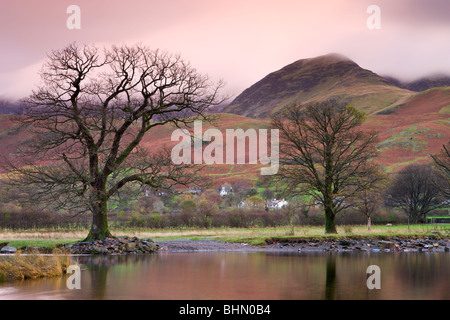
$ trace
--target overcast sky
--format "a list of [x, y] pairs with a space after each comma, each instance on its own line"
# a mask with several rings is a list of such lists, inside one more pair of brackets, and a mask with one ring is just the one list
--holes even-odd
[[[273, 0], [163, 0], [0, 0], [0, 96], [17, 98], [28, 95], [38, 82], [37, 72], [49, 51], [59, 49], [74, 41], [80, 44], [93, 43], [103, 46], [140, 43], [180, 54], [202, 73], [208, 74], [215, 79], [223, 79], [227, 84], [225, 93], [236, 95], [269, 73], [277, 70], [299, 59], [308, 58], [333, 52], [345, 55], [363, 67], [382, 75], [392, 75], [407, 80], [435, 73], [450, 73], [450, 0]], [[68, 30], [66, 22], [70, 15], [66, 12], [69, 5], [78, 5], [81, 10], [81, 30]], [[368, 5], [378, 5], [381, 10], [381, 30], [369, 30], [366, 23], [371, 14], [367, 13]]]

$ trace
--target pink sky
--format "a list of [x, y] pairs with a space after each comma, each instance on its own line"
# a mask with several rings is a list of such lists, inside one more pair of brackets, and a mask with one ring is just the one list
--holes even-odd
[[[38, 83], [37, 71], [50, 50], [62, 48], [67, 44], [73, 42], [103, 45], [140, 43], [180, 54], [201, 72], [209, 74], [213, 78], [226, 80], [226, 93], [236, 95], [269, 73], [297, 60], [334, 52], [344, 54], [363, 67], [382, 75], [393, 75], [407, 80], [438, 72], [450, 74], [450, 0], [317, 0], [311, 1], [289, 0], [266, 1], [262, 0], [168, 0], [164, 1], [146, 0], [41, 0], [37, 1], [21, 0], [2, 0], [0, 7], [0, 96], [17, 98], [27, 95]], [[66, 12], [67, 7], [73, 4], [81, 7], [81, 30], [67, 30], [66, 21], [69, 16]], [[366, 25], [369, 15], [366, 11], [370, 4], [377, 4], [381, 10], [381, 30], [369, 30]]]

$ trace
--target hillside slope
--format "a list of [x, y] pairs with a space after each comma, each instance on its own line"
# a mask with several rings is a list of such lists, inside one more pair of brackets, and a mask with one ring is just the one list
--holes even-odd
[[[386, 114], [374, 114], [369, 116], [363, 127], [369, 130], [377, 130], [379, 134], [380, 163], [389, 172], [394, 172], [411, 163], [431, 162], [430, 154], [439, 152], [440, 148], [449, 141], [450, 133], [450, 88], [433, 89], [411, 98], [407, 103], [400, 107], [392, 110]], [[245, 164], [226, 164], [224, 158], [224, 164], [216, 164], [208, 165], [203, 172], [204, 176], [211, 178], [215, 187], [224, 183], [232, 183], [238, 181], [254, 182], [259, 178], [261, 165], [258, 161], [257, 165]], [[213, 128], [218, 128], [225, 138], [226, 129], [270, 129], [270, 121], [266, 119], [255, 119], [233, 114], [217, 114], [219, 118], [214, 125], [203, 123], [203, 131]], [[0, 115], [0, 150], [2, 154], [8, 154], [14, 152], [15, 147], [25, 143], [31, 139], [30, 132], [24, 129], [15, 130], [12, 120], [14, 116], [6, 115]], [[171, 141], [171, 136], [175, 128], [167, 125], [150, 131], [146, 136], [142, 146], [148, 148], [151, 152], [165, 146], [169, 148], [173, 147], [177, 142]], [[250, 155], [247, 141], [246, 158]]]

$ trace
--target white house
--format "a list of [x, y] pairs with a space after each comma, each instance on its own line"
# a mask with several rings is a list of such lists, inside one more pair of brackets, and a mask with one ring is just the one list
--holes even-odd
[[189, 188], [189, 192], [194, 195], [197, 195], [201, 193], [202, 192], [202, 188], [197, 186]]
[[266, 204], [268, 209], [280, 210], [281, 209], [289, 204], [285, 199], [280, 200], [274, 199], [272, 200], [268, 200]]
[[219, 189], [219, 194], [222, 196], [227, 196], [231, 191], [232, 193], [232, 187], [225, 186], [221, 186]]

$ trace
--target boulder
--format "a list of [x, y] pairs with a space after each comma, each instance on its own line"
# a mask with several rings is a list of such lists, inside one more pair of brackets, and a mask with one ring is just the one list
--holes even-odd
[[8, 246], [3, 246], [5, 247], [1, 248], [0, 253], [7, 253], [5, 254], [15, 253], [17, 252], [17, 248]]
[[126, 244], [126, 251], [131, 252], [137, 251], [136, 250], [136, 243], [134, 242], [130, 242]]
[[100, 246], [93, 246], [91, 249], [91, 253], [94, 254], [108, 254], [109, 250], [105, 248]]
[[392, 249], [396, 248], [396, 243], [391, 241], [380, 240], [382, 241], [378, 241], [377, 246], [381, 249]]
[[348, 246], [352, 245], [352, 242], [350, 240], [344, 239], [340, 239], [342, 240], [339, 240], [338, 244], [342, 246]]

